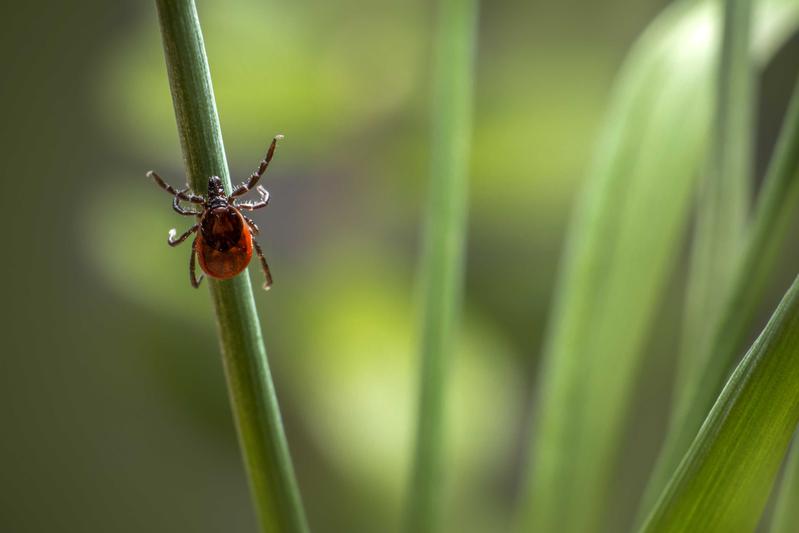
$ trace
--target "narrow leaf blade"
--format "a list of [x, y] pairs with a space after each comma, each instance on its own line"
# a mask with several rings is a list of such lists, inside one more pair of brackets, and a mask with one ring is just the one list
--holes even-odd
[[699, 433], [643, 528], [644, 533], [695, 531], [710, 532], [753, 531], [758, 522], [799, 418], [799, 278], [796, 279], [764, 330], [730, 378]]

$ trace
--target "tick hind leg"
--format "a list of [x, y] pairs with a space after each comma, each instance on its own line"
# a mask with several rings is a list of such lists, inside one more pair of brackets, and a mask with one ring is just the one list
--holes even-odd
[[265, 281], [263, 285], [264, 290], [269, 290], [273, 282], [270, 270], [265, 258], [262, 250], [260, 246], [254, 238], [253, 241], [253, 245], [255, 249], [257, 255], [260, 261], [263, 272], [265, 277]]
[[251, 233], [252, 235], [256, 235], [260, 232], [259, 228], [255, 222], [250, 218], [242, 213], [241, 214], [241, 215], [244, 219], [250, 228], [251, 229]]
[[261, 162], [257, 170], [250, 176], [249, 180], [238, 185], [233, 191], [229, 197], [232, 198], [244, 195], [254, 187], [265, 172], [275, 152], [277, 141], [283, 139], [283, 135], [277, 135], [272, 141], [265, 157]]
[[196, 251], [195, 247], [196, 243], [196, 236], [192, 244], [189, 268], [190, 277], [190, 281], [193, 288], [198, 288], [203, 278], [202, 274], [198, 279], [196, 273]]

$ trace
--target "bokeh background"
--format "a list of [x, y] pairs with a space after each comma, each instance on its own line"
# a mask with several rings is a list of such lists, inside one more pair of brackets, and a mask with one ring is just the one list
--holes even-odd
[[[188, 224], [170, 210], [170, 198], [143, 177], [153, 167], [177, 186], [185, 181], [153, 3], [147, 1], [8, 3], [0, 8], [2, 201], [0, 384], [0, 532], [256, 531], [228, 405], [208, 294], [188, 286], [189, 245], [173, 250], [165, 245], [167, 229]], [[274, 290], [256, 298], [296, 468], [313, 530], [323, 532], [391, 532], [401, 507], [416, 404], [416, 298], [414, 278], [428, 159], [429, 63], [433, 5], [421, 0], [198, 1], [232, 176], [242, 179], [253, 170], [274, 134], [286, 134], [264, 183], [273, 195], [269, 208], [254, 214], [275, 278]], [[528, 430], [538, 356], [570, 207], [592, 151], [616, 72], [635, 37], [668, 2], [652, 0], [587, 2], [509, 0], [482, 4], [477, 75], [475, 131], [464, 324], [452, 390], [448, 523], [451, 531], [503, 531], [508, 525]], [[629, 467], [622, 472], [608, 512], [608, 531], [628, 525], [663, 429], [681, 301], [680, 291], [673, 290], [660, 311], [675, 327], [658, 332], [641, 379], [624, 455]], [[796, 38], [771, 63], [760, 81], [758, 164], [761, 174], [799, 64]], [[797, 269], [796, 254], [787, 247], [764, 317]], [[672, 282], [679, 288], [682, 268]]]

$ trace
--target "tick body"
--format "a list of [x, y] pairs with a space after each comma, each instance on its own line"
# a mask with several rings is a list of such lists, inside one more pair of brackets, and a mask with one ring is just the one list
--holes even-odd
[[226, 208], [217, 208], [208, 212], [201, 217], [200, 229], [194, 245], [194, 251], [197, 255], [200, 266], [207, 275], [219, 279], [225, 279], [235, 276], [244, 270], [251, 260], [253, 251], [253, 242], [251, 232], [241, 214], [236, 208], [230, 206]]
[[[235, 187], [230, 195], [226, 195], [221, 179], [216, 176], [209, 177], [207, 194], [203, 196], [192, 193], [188, 187], [177, 191], [153, 171], [147, 173], [159, 186], [173, 196], [173, 209], [181, 215], [197, 217], [198, 222], [178, 237], [174, 229], [170, 230], [168, 240], [169, 246], [177, 246], [194, 234], [189, 269], [191, 285], [197, 289], [202, 279], [196, 276], [196, 260], [205, 274], [215, 279], [228, 279], [244, 271], [250, 262], [254, 252], [258, 256], [265, 277], [264, 288], [268, 290], [272, 283], [271, 273], [260, 246], [254, 238], [259, 232], [258, 226], [241, 211], [260, 209], [269, 204], [269, 193], [260, 185], [256, 189], [260, 196], [259, 200], [254, 202], [242, 202], [237, 199], [252, 190], [266, 170], [273, 156], [277, 141], [283, 137], [279, 134], [273, 140], [264, 159], [248, 180]], [[188, 202], [198, 206], [199, 210], [184, 208], [181, 202]]]

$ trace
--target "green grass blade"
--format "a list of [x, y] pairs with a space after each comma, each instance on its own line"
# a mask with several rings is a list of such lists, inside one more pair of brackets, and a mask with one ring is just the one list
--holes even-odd
[[[241, 275], [226, 281], [207, 280], [214, 304], [229, 392], [247, 472], [262, 532], [299, 533], [308, 530], [298, 489], [296, 483], [256, 311], [249, 276]], [[230, 191], [230, 181], [201, 29], [193, 0], [157, 0], [157, 4], [169, 80], [187, 173], [194, 191], [206, 191], [208, 176], [216, 175], [224, 180], [226, 189]]]
[[420, 277], [423, 301], [421, 324], [421, 385], [415, 457], [408, 497], [408, 507], [405, 522], [406, 532], [421, 533], [437, 531], [441, 526], [442, 471], [445, 451], [445, 399], [450, 356], [453, 350], [460, 306], [465, 255], [466, 213], [468, 197], [468, 174], [472, 128], [472, 110], [478, 5], [478, 0], [439, 0], [434, 47], [431, 173], [423, 253], [420, 265]]
[[731, 531], [753, 531], [758, 523], [799, 419], [799, 278], [796, 278], [764, 330], [731, 376], [701, 429], [642, 529], [646, 533], [657, 533], [694, 531], [727, 533]]
[[799, 495], [799, 442], [795, 439], [788, 457], [783, 479], [778, 489], [778, 497], [775, 508], [769, 533], [793, 533], [799, 530]]
[[[751, 131], [753, 111], [753, 66], [750, 58], [751, 0], [725, 0], [723, 4], [723, 29], [716, 87], [715, 117], [713, 124], [707, 174], [700, 191], [692, 249], [677, 378], [674, 386], [676, 398], [692, 389], [690, 385], [701, 372], [712, 352], [713, 333], [721, 316], [745, 239], [745, 225], [751, 185], [752, 146]], [[648, 512], [676, 464], [663, 463], [659, 465], [647, 488], [640, 507]]]
[[[686, 223], [710, 121], [712, 102], [712, 76], [719, 26], [713, 2], [685, 2], [671, 7], [648, 28], [624, 65], [596, 155], [570, 231], [544, 356], [530, 462], [522, 490], [520, 527], [525, 531], [592, 532], [599, 526], [626, 414], [642, 354], [642, 347], [678, 251]], [[752, 37], [759, 58], [769, 55], [788, 32], [785, 27], [760, 23]], [[765, 14], [777, 12], [787, 21], [785, 2], [764, 2]]]
[[721, 50], [716, 87], [716, 101], [707, 175], [702, 184], [698, 204], [684, 317], [680, 365], [675, 391], [680, 394], [682, 376], [695, 374], [706, 362], [709, 339], [707, 323], [717, 321], [743, 244], [751, 184], [753, 103], [753, 67], [749, 55], [751, 0], [725, 0], [724, 5], [724, 19]]
[[776, 262], [778, 250], [789, 229], [791, 217], [799, 203], [799, 84], [794, 90], [767, 176], [748, 231], [744, 252], [736, 269], [730, 293], [726, 298], [722, 318], [717, 324], [711, 324], [712, 342], [708, 347], [711, 351], [704, 366], [682, 383], [682, 388], [673, 409], [669, 432], [657, 462], [642, 504], [642, 512], [646, 513], [657, 495], [683, 456], [696, 435], [738, 354], [765, 290], [769, 276]]

